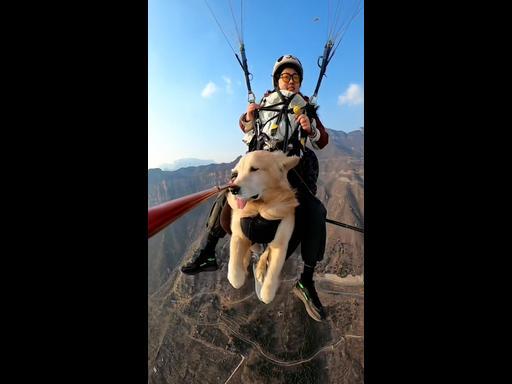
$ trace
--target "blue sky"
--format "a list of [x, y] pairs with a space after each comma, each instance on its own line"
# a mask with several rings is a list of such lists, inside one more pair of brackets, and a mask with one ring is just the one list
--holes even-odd
[[[211, 159], [217, 162], [229, 162], [247, 151], [237, 121], [247, 107], [247, 92], [243, 72], [225, 38], [212, 16], [204, 0], [148, 0], [148, 167], [152, 168], [183, 158]], [[251, 85], [258, 101], [266, 90], [272, 88], [271, 72], [275, 61], [280, 55], [291, 54], [299, 57], [304, 67], [304, 80], [300, 91], [307, 96], [313, 93], [319, 74], [317, 59], [323, 52], [338, 0], [308, 1], [263, 0], [243, 2], [243, 35], [250, 72], [254, 75]], [[327, 69], [327, 76], [322, 82], [318, 99], [320, 119], [327, 128], [349, 132], [364, 126], [364, 11], [361, 11], [356, 19], [352, 22]], [[240, 27], [240, 0], [207, 0], [222, 26], [234, 50], [238, 53], [239, 45], [230, 5]], [[348, 18], [350, 5], [356, 0], [341, 0], [340, 24]], [[328, 8], [332, 14], [328, 18]]]

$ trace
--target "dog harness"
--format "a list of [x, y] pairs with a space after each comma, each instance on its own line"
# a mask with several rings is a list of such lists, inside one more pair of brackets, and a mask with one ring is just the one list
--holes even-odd
[[254, 243], [260, 243], [267, 244], [271, 242], [274, 238], [278, 227], [281, 221], [280, 219], [276, 220], [270, 220], [264, 219], [259, 213], [257, 216], [241, 218], [240, 222], [242, 231], [246, 237]]

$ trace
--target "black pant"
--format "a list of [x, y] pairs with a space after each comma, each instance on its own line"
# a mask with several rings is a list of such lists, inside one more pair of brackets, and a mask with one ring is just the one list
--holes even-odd
[[326, 237], [326, 209], [319, 199], [307, 192], [299, 192], [297, 196], [300, 204], [296, 209], [295, 216], [295, 227], [288, 245], [287, 258], [296, 250], [297, 246], [301, 243], [301, 253], [303, 261], [307, 264], [313, 266], [319, 261], [323, 259], [325, 249]]
[[227, 205], [226, 209], [230, 207], [227, 203], [227, 195], [228, 191], [226, 190], [219, 193], [212, 207], [208, 218], [206, 224], [206, 229], [209, 235], [214, 238], [222, 238], [226, 235], [226, 231], [224, 230], [223, 226], [227, 225], [229, 228], [229, 221], [227, 221], [227, 224], [222, 223], [222, 221], [226, 221], [225, 215], [222, 215], [223, 210]]

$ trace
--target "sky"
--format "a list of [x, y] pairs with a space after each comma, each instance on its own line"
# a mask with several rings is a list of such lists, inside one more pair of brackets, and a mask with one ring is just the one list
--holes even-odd
[[[346, 23], [356, 0], [272, 0], [245, 1], [232, 0], [148, 0], [148, 168], [154, 168], [184, 158], [208, 159], [217, 162], [230, 162], [246, 152], [246, 146], [242, 141], [242, 132], [238, 126], [238, 119], [247, 109], [247, 91], [244, 74], [232, 50], [239, 54], [239, 41], [231, 8], [238, 28], [242, 30], [249, 70], [252, 74], [251, 86], [258, 102], [266, 90], [272, 89], [272, 68], [277, 58], [286, 54], [296, 55], [304, 66], [304, 77], [301, 88], [302, 94], [310, 96], [313, 92], [319, 76], [318, 58], [322, 55], [329, 31], [333, 29], [336, 6], [340, 3], [338, 27]], [[324, 126], [330, 129], [348, 132], [361, 128], [364, 124], [364, 10], [361, 10], [344, 34], [340, 44], [328, 67], [318, 94], [319, 114]], [[221, 25], [229, 43], [210, 12], [208, 4]]]

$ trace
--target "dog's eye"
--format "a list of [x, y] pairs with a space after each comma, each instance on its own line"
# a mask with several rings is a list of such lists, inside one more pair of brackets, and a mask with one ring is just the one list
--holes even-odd
[[250, 172], [253, 172], [259, 170], [259, 168], [251, 167], [250, 168]]
[[237, 171], [233, 171], [231, 175], [231, 180], [235, 179], [238, 175], [238, 172]]

